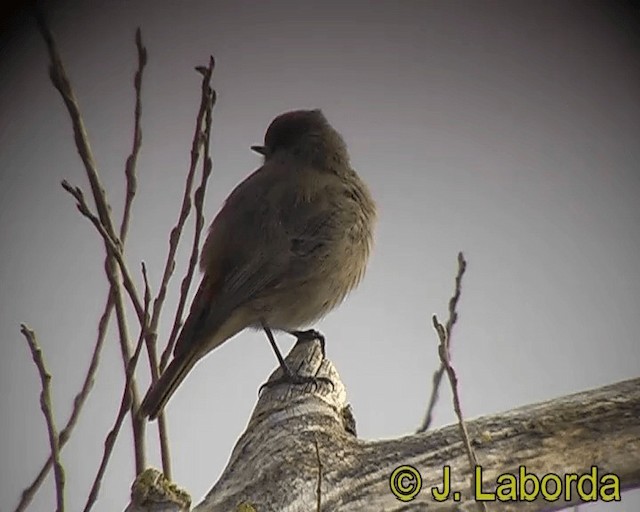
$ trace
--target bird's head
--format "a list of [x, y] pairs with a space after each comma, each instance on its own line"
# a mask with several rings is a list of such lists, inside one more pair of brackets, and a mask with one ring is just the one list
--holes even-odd
[[296, 157], [307, 160], [320, 166], [331, 167], [333, 163], [348, 163], [348, 156], [345, 143], [341, 136], [329, 123], [320, 109], [300, 110], [286, 112], [273, 119], [266, 132], [263, 145], [251, 146], [252, 150], [264, 156], [266, 161], [281, 152], [287, 152]]

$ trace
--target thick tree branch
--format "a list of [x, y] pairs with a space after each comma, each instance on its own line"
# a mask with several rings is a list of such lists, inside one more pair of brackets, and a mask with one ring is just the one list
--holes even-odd
[[[391, 440], [363, 441], [354, 436], [345, 389], [332, 364], [322, 358], [318, 343], [298, 343], [288, 357], [288, 363], [302, 372], [331, 378], [335, 386], [273, 386], [263, 391], [247, 428], [236, 444], [225, 471], [196, 510], [202, 512], [245, 510], [275, 510], [306, 511], [316, 509], [318, 500], [318, 452], [322, 458], [322, 510], [337, 512], [351, 510], [475, 511], [478, 503], [470, 497], [468, 483], [473, 473], [457, 425]], [[477, 418], [466, 423], [482, 472], [482, 491], [496, 491], [496, 476], [508, 472], [517, 474], [519, 466], [540, 477], [550, 472], [586, 474], [596, 465], [600, 474], [613, 473], [619, 477], [622, 489], [640, 487], [640, 378], [494, 415]], [[396, 467], [411, 465], [421, 473], [422, 488], [412, 501], [400, 501], [390, 492], [390, 476]], [[575, 492], [572, 500], [490, 503], [489, 510], [532, 512], [564, 508], [578, 501]], [[460, 502], [436, 502], [431, 493], [432, 486], [442, 489], [444, 465], [450, 466], [452, 491], [460, 491]], [[271, 378], [279, 376], [279, 369]]]

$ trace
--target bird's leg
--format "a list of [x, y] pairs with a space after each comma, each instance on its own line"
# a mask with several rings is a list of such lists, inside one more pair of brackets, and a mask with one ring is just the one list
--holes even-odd
[[[281, 378], [276, 379], [266, 382], [260, 386], [259, 393], [266, 387], [274, 386], [279, 384], [286, 383], [297, 385], [302, 385], [311, 383], [318, 387], [318, 382], [328, 382], [333, 388], [333, 382], [328, 377], [318, 377], [309, 375], [305, 376], [293, 372], [285, 360], [276, 344], [275, 339], [271, 330], [263, 319], [261, 323], [266, 334], [279, 362], [283, 375]], [[323, 348], [323, 357], [324, 355], [324, 337], [316, 331], [311, 330], [309, 331], [294, 331], [290, 333], [297, 337], [299, 341], [308, 341], [312, 339], [319, 339]]]
[[284, 375], [288, 378], [293, 379], [295, 375], [293, 371], [289, 367], [281, 353], [276, 343], [275, 339], [271, 330], [263, 319], [261, 322], [266, 335], [277, 358]]
[[298, 330], [286, 331], [291, 335], [296, 337], [298, 342], [305, 342], [317, 340], [320, 342], [321, 349], [323, 358], [326, 358], [325, 343], [325, 338], [323, 334], [318, 331], [314, 329], [309, 329], [307, 330]]

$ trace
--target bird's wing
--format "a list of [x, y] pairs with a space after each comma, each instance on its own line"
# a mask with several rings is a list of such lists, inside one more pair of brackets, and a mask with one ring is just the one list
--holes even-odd
[[281, 167], [267, 163], [238, 185], [230, 195], [213, 222], [203, 248], [200, 263], [204, 276], [174, 350], [174, 355], [184, 353], [203, 338], [215, 332], [236, 308], [278, 283], [282, 276], [291, 271], [292, 260], [310, 250], [313, 243], [314, 227], [324, 222], [321, 218], [309, 219], [313, 204], [321, 195], [306, 196], [297, 189], [290, 171], [285, 173]]

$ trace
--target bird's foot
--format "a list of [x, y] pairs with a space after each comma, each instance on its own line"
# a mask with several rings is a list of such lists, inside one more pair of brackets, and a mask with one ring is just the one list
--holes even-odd
[[329, 384], [333, 390], [334, 386], [333, 381], [327, 377], [321, 377], [309, 375], [301, 375], [291, 372], [283, 372], [282, 376], [276, 379], [270, 380], [262, 384], [259, 389], [259, 395], [263, 389], [283, 384], [294, 385], [303, 385], [312, 384], [314, 388], [314, 391], [318, 389], [321, 383]]
[[323, 334], [313, 328], [308, 330], [298, 330], [288, 331], [288, 333], [296, 337], [298, 342], [307, 342], [317, 340], [320, 342], [321, 349], [323, 358], [326, 358], [325, 345], [325, 338]]

